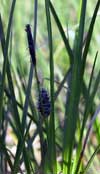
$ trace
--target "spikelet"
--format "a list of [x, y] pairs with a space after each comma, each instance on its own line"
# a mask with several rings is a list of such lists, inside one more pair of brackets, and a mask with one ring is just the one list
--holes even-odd
[[34, 43], [31, 31], [31, 28], [29, 24], [27, 24], [26, 27], [25, 31], [27, 32], [27, 37], [29, 49], [30, 54], [32, 61], [34, 67], [36, 64], [36, 59], [35, 52]]
[[46, 89], [42, 88], [40, 91], [39, 97], [38, 100], [38, 110], [44, 118], [48, 117], [50, 114], [51, 106], [49, 97], [48, 93]]

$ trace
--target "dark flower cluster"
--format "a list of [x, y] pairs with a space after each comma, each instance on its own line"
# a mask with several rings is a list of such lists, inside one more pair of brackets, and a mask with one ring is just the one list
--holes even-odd
[[39, 95], [38, 102], [38, 109], [42, 116], [46, 118], [47, 117], [50, 115], [51, 106], [49, 97], [48, 93], [46, 89], [42, 88]]

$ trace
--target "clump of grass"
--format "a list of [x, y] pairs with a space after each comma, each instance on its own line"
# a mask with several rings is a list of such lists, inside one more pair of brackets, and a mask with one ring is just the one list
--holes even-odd
[[[98, 50], [96, 53], [90, 76], [88, 86], [84, 79], [90, 45], [92, 41], [92, 37], [96, 19], [100, 4], [100, 0], [97, 1], [86, 37], [85, 43], [84, 40], [87, 2], [86, 0], [80, 1], [80, 9], [78, 25], [75, 34], [73, 49], [71, 46], [60, 21], [55, 8], [50, 0], [45, 0], [45, 13], [47, 24], [48, 43], [49, 55], [49, 72], [50, 76], [49, 78], [50, 100], [47, 92], [46, 87], [41, 84], [38, 75], [38, 67], [37, 65], [38, 59], [35, 52], [36, 48], [37, 20], [38, 4], [37, 0], [34, 1], [34, 26], [33, 37], [30, 28], [28, 24], [26, 29], [28, 38], [30, 56], [32, 59], [29, 70], [28, 81], [27, 83], [22, 81], [22, 76], [20, 68], [17, 69], [19, 79], [20, 79], [21, 88], [18, 88], [20, 99], [20, 103], [17, 99], [17, 96], [15, 92], [16, 86], [13, 77], [13, 72], [9, 62], [9, 46], [11, 35], [12, 23], [16, 1], [13, 0], [9, 18], [6, 39], [5, 37], [3, 25], [3, 20], [0, 15], [0, 37], [2, 52], [4, 58], [2, 72], [0, 72], [0, 148], [0, 163], [1, 167], [0, 172], [5, 174], [9, 171], [14, 174], [19, 172], [21, 173], [48, 174], [52, 173], [53, 174], [63, 173], [70, 174], [86, 173], [90, 166], [94, 158], [100, 149], [100, 145], [99, 138], [97, 138], [97, 146], [85, 165], [83, 159], [86, 147], [90, 135], [90, 131], [93, 126], [98, 128], [98, 123], [95, 121], [100, 111], [100, 106], [96, 107], [95, 98], [100, 82], [100, 70], [98, 71], [94, 81], [94, 74], [96, 70], [96, 65], [98, 54]], [[52, 17], [53, 18], [61, 36], [68, 55], [69, 63], [69, 69], [66, 69], [65, 75], [59, 84], [57, 90], [55, 90], [55, 73], [54, 69], [55, 67], [53, 53]], [[56, 122], [60, 122], [56, 115], [60, 115], [57, 113], [56, 105], [61, 91], [66, 83], [67, 82], [68, 87], [65, 92], [66, 101], [64, 104], [64, 108], [63, 112], [64, 122], [63, 126], [59, 128], [61, 142], [57, 140], [58, 136], [56, 126]], [[12, 154], [9, 147], [6, 144], [7, 130], [11, 127], [17, 141], [15, 154]], [[37, 135], [39, 135], [40, 141], [41, 161], [39, 165], [36, 160], [33, 147], [33, 143]], [[35, 102], [34, 97], [31, 96], [32, 80], [34, 80], [35, 84], [34, 92], [39, 96], [39, 105], [35, 107]], [[31, 136], [30, 130], [34, 123], [36, 127]], [[100, 137], [99, 131], [97, 131], [95, 136]], [[57, 159], [60, 154], [61, 160], [59, 163]], [[22, 91], [24, 94], [24, 103], [22, 97]], [[82, 97], [84, 101], [84, 107], [82, 101]], [[83, 109], [80, 113], [80, 107]], [[86, 137], [83, 136], [86, 131]], [[87, 122], [89, 125], [87, 128]], [[6, 75], [7, 77], [7, 83], [6, 80]]]

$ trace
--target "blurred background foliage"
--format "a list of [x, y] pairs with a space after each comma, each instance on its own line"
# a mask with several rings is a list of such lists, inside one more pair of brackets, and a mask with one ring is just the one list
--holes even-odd
[[[14, 14], [12, 29], [10, 40], [9, 56], [9, 60], [12, 72], [13, 79], [15, 92], [17, 100], [23, 105], [24, 97], [23, 83], [25, 86], [27, 83], [30, 66], [30, 57], [28, 49], [27, 40], [25, 29], [26, 24], [30, 24], [33, 30], [34, 14], [34, 0], [29, 1], [25, 0], [17, 0], [15, 9]], [[48, 46], [47, 29], [46, 22], [45, 9], [45, 5], [43, 0], [38, 2], [38, 16], [37, 31], [36, 48], [37, 66], [39, 77], [41, 81], [41, 85], [42, 85], [49, 89], [49, 73], [48, 50], [49, 52]], [[65, 32], [69, 39], [71, 47], [73, 48], [73, 43], [75, 35], [75, 31], [78, 25], [78, 16], [80, 9], [79, 0], [62, 0], [64, 1], [58, 0], [52, 0], [54, 6]], [[63, 78], [69, 67], [69, 61], [64, 44], [62, 40], [53, 17], [52, 19], [52, 24], [54, 55], [54, 61], [55, 81], [60, 82]], [[85, 75], [86, 84], [88, 84], [89, 78], [91, 71], [96, 51], [99, 51], [100, 47], [100, 9], [98, 15], [96, 22], [93, 35], [91, 44], [88, 56], [87, 67]], [[6, 36], [7, 27], [8, 23], [8, 17], [10, 12], [10, 8], [12, 1], [10, 0], [9, 1], [5, 0], [0, 0], [0, 11], [3, 22], [4, 30]], [[62, 120], [64, 116], [65, 90], [67, 89], [63, 88], [63, 89], [57, 100], [55, 110], [56, 108], [55, 116], [60, 118]], [[93, 1], [88, 1], [87, 8], [87, 12], [85, 24], [85, 31], [87, 35], [88, 29], [96, 2], [96, 0], [91, 0]], [[37, 99], [36, 89], [34, 77], [33, 79], [33, 87], [31, 91], [33, 97], [36, 102]], [[95, 101], [97, 105], [100, 100], [100, 86]], [[2, 63], [3, 61], [2, 52], [0, 49], [0, 72], [2, 69]], [[98, 59], [96, 63], [97, 73], [100, 68], [100, 59]], [[57, 88], [59, 84], [55, 83], [55, 91]], [[57, 128], [58, 124], [57, 122], [56, 126]], [[62, 140], [58, 140], [59, 142]], [[95, 80], [95, 73], [94, 78]], [[98, 56], [99, 57], [100, 52]], [[33, 96], [36, 95], [36, 97]], [[21, 112], [21, 110], [18, 111]]]

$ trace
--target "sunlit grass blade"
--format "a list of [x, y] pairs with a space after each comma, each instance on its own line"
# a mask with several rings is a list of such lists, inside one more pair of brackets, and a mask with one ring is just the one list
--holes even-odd
[[56, 24], [58, 27], [60, 33], [64, 42], [65, 46], [66, 49], [69, 56], [70, 64], [74, 63], [73, 62], [73, 58], [74, 59], [72, 50], [69, 44], [69, 42], [66, 36], [60, 21], [53, 6], [50, 0], [50, 9], [55, 20]]
[[100, 150], [100, 144], [99, 144], [92, 155], [87, 164], [85, 168], [82, 172], [82, 174], [88, 173], [87, 172], [88, 170], [95, 157]]
[[96, 131], [96, 136], [98, 143], [99, 145], [100, 143], [100, 137], [99, 139], [100, 135], [100, 128], [99, 119], [96, 119], [94, 126]]
[[55, 126], [54, 111], [54, 67], [53, 54], [53, 50], [52, 35], [51, 21], [50, 12], [49, 5], [50, 7], [50, 2], [49, 0], [45, 0], [46, 15], [47, 21], [47, 27], [48, 35], [49, 47], [49, 51], [50, 67], [50, 88], [51, 104], [51, 112], [50, 116], [49, 129], [50, 129], [48, 137], [49, 137], [48, 147], [49, 151], [50, 159], [50, 165], [52, 170], [51, 172], [56, 174], [57, 173], [56, 158], [56, 154], [55, 139]]

